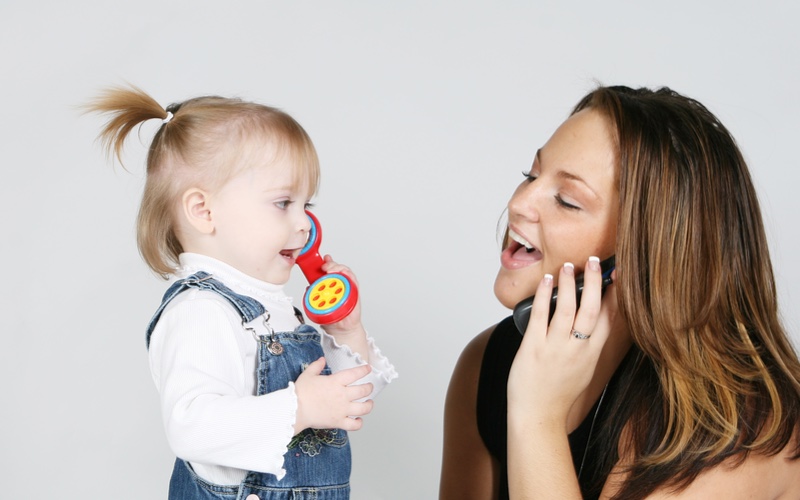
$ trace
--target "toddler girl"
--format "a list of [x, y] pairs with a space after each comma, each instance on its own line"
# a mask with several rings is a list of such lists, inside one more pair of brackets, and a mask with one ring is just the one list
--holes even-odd
[[[347, 432], [361, 428], [360, 417], [372, 411], [372, 398], [397, 376], [393, 367], [366, 334], [360, 319], [360, 306], [340, 322], [326, 326], [321, 334], [307, 324], [282, 289], [305, 242], [311, 225], [305, 210], [318, 185], [319, 166], [315, 148], [303, 128], [285, 112], [263, 105], [215, 96], [199, 97], [163, 108], [140, 88], [110, 88], [87, 107], [92, 111], [111, 115], [100, 136], [105, 148], [121, 159], [122, 146], [129, 132], [148, 119], [163, 121], [148, 150], [146, 183], [137, 223], [138, 248], [149, 267], [164, 278], [175, 277], [146, 331], [152, 377], [159, 391], [166, 437], [177, 458], [170, 483], [169, 499], [265, 499], [294, 498], [345, 499], [349, 497], [350, 452]], [[323, 270], [351, 275], [350, 270], [326, 257]]]

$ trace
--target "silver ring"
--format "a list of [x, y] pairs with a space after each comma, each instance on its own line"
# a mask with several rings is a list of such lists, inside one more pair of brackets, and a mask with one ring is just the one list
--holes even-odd
[[585, 334], [578, 331], [574, 329], [571, 330], [571, 335], [577, 339], [584, 340], [591, 338], [591, 334]]

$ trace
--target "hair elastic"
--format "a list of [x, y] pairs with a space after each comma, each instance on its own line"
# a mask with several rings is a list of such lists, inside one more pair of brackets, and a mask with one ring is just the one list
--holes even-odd
[[167, 110], [167, 115], [166, 117], [162, 119], [162, 124], [166, 124], [166, 123], [170, 122], [173, 117], [174, 116], [172, 112], [168, 111]]

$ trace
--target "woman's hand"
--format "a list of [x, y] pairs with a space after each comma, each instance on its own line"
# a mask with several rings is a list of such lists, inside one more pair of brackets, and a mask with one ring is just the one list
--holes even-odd
[[602, 348], [608, 338], [616, 308], [614, 293], [610, 292], [602, 307], [601, 272], [598, 258], [592, 256], [587, 263], [584, 275], [584, 286], [580, 309], [576, 312], [574, 266], [565, 263], [560, 272], [558, 301], [554, 315], [548, 326], [549, 304], [553, 288], [553, 276], [546, 276], [537, 289], [527, 330], [512, 365], [508, 382], [508, 473], [510, 498], [571, 499], [582, 498], [577, 476], [575, 472], [568, 440], [567, 418], [578, 397], [586, 390], [594, 374]]
[[567, 416], [577, 398], [587, 387], [592, 378], [601, 351], [608, 337], [616, 307], [615, 293], [610, 288], [605, 301], [601, 301], [603, 296], [601, 288], [602, 276], [598, 258], [592, 256], [585, 266], [584, 287], [580, 308], [576, 313], [576, 301], [574, 267], [568, 263], [561, 268], [558, 282], [559, 290], [556, 310], [548, 326], [549, 303], [553, 288], [553, 277], [548, 275], [539, 284], [532, 307], [530, 320], [524, 337], [511, 369], [508, 384], [508, 404], [509, 414], [513, 413], [526, 420], [557, 425], [565, 429]]

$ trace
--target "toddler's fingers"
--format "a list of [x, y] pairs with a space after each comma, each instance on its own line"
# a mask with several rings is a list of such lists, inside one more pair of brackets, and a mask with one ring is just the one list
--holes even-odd
[[340, 264], [333, 260], [329, 254], [324, 257], [324, 262], [322, 268], [326, 273], [337, 273], [345, 275], [357, 285], [357, 280], [352, 270], [348, 267], [344, 265]]
[[306, 369], [303, 372], [312, 375], [320, 375], [325, 367], [325, 357], [320, 357], [320, 358], [307, 365]]
[[362, 383], [364, 384], [351, 385], [347, 387], [347, 395], [350, 401], [356, 401], [365, 398], [371, 394], [373, 390], [373, 384], [369, 383]]
[[372, 369], [370, 365], [366, 364], [339, 371], [330, 376], [335, 378], [336, 380], [343, 385], [348, 386], [369, 374]]
[[323, 270], [327, 272], [331, 272], [332, 268], [341, 267], [343, 267], [342, 266], [333, 260], [331, 255], [328, 254], [323, 257], [323, 267], [322, 265]]
[[374, 404], [372, 400], [368, 400], [361, 402], [354, 402], [349, 405], [348, 410], [348, 415], [356, 417], [360, 417], [368, 414], [373, 410]]
[[346, 417], [338, 427], [348, 432], [360, 430], [363, 426], [363, 423], [362, 419], [354, 416], [354, 417]]

